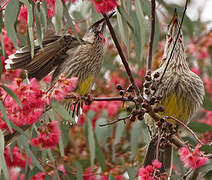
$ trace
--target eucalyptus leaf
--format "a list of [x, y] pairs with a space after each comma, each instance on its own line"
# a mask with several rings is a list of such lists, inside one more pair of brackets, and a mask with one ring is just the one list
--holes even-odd
[[11, 133], [12, 132], [13, 132], [11, 124], [9, 120], [7, 112], [4, 106], [0, 100], [0, 109], [3, 115], [3, 119], [4, 119]]
[[20, 136], [18, 140], [19, 140], [19, 143], [23, 145], [24, 149], [30, 157], [35, 166], [39, 169], [39, 170], [44, 172], [45, 171], [42, 166], [41, 166], [39, 162], [36, 158], [32, 151], [30, 150], [29, 145], [27, 142], [28, 142], [28, 141], [25, 136], [21, 135], [23, 136]]
[[10, 0], [7, 5], [6, 7], [5, 14], [5, 18], [4, 23], [9, 37], [16, 49], [18, 49], [17, 38], [17, 36], [15, 28], [15, 24], [18, 14], [20, 8], [19, 7], [19, 0]]
[[56, 19], [55, 24], [56, 32], [57, 34], [61, 31], [62, 27], [63, 10], [63, 4], [61, 0], [55, 0], [55, 21]]
[[212, 131], [212, 126], [206, 124], [201, 122], [196, 122], [198, 121], [194, 122], [190, 122], [188, 125], [188, 127], [189, 127], [194, 131], [198, 133], [204, 133], [210, 131]]
[[36, 29], [37, 39], [39, 44], [42, 49], [43, 47], [42, 40], [42, 36], [41, 21], [41, 16], [40, 11], [39, 11], [37, 6], [35, 6], [34, 9], [35, 21], [36, 25]]
[[4, 155], [5, 142], [4, 141], [4, 135], [1, 129], [0, 130], [0, 173], [2, 169], [4, 176], [6, 180], [9, 180], [10, 178], [9, 172], [7, 167]]
[[28, 14], [27, 12], [27, 18], [28, 32], [30, 43], [31, 53], [31, 57], [34, 57], [34, 43], [33, 28], [33, 18], [32, 5], [27, 1], [29, 0], [20, 0], [20, 2], [24, 3], [25, 7], [26, 6]]
[[90, 163], [92, 168], [94, 167], [95, 157], [96, 150], [95, 143], [94, 134], [92, 126], [92, 121], [88, 120], [88, 140], [90, 155]]
[[132, 129], [131, 127], [130, 145], [132, 154], [132, 158], [135, 157], [139, 141], [140, 141], [142, 137], [141, 136], [141, 131], [143, 130], [141, 121], [136, 121], [133, 125]]
[[4, 89], [7, 93], [7, 94], [11, 96], [18, 105], [22, 108], [22, 104], [18, 97], [17, 96], [11, 89], [4, 85], [0, 85], [0, 87]]
[[61, 117], [69, 122], [74, 123], [75, 123], [74, 120], [71, 115], [64, 106], [65, 105], [63, 105], [56, 101], [52, 101], [52, 106], [54, 111], [58, 113]]

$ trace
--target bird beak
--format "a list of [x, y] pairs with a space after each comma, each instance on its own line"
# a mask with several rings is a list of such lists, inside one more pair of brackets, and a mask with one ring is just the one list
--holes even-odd
[[178, 24], [178, 19], [177, 10], [176, 7], [173, 15], [173, 16], [169, 25], [167, 26], [172, 29], [173, 29], [174, 26]]

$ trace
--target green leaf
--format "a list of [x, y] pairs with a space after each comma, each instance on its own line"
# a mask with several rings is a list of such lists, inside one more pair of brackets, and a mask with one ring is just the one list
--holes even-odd
[[38, 42], [41, 48], [43, 48], [42, 40], [42, 36], [41, 21], [41, 15], [39, 11], [37, 6], [35, 6], [34, 9], [35, 20], [36, 26], [36, 31]]
[[[4, 46], [4, 41], [1, 41], [1, 48], [2, 56], [5, 57], [6, 57]], [[3, 71], [3, 65], [1, 60], [1, 75]], [[0, 39], [3, 39], [3, 34], [4, 33], [0, 32]]]
[[135, 0], [135, 7], [138, 24], [138, 26], [133, 25], [136, 27], [136, 37], [134, 38], [137, 38], [138, 44], [136, 55], [136, 56], [138, 60], [138, 62], [141, 58], [142, 57], [145, 43], [145, 19], [144, 17], [142, 8], [140, 0]]
[[60, 31], [61, 31], [62, 27], [63, 10], [63, 4], [61, 0], [56, 0], [55, 3], [55, 26], [57, 35]]
[[[126, 125], [121, 121], [122, 122], [118, 122], [117, 124], [115, 136], [114, 142], [112, 148], [112, 160], [114, 163], [116, 159], [115, 155], [116, 149], [115, 149], [117, 144], [119, 143], [123, 135]], [[119, 118], [122, 118], [127, 116], [128, 115], [124, 112], [122, 112], [119, 116]]]
[[95, 142], [96, 154], [96, 158], [99, 163], [103, 172], [104, 171], [106, 170], [106, 166], [105, 159], [104, 155], [98, 143], [96, 136], [95, 137]]
[[211, 154], [212, 152], [212, 145], [204, 145], [200, 147], [199, 150], [204, 151], [206, 153], [207, 153]]
[[3, 117], [11, 133], [12, 132], [13, 132], [11, 124], [8, 118], [7, 112], [4, 106], [0, 100], [0, 109], [3, 115]]
[[69, 131], [69, 124], [71, 124], [67, 121], [65, 120], [62, 120], [60, 124], [61, 135], [62, 137], [61, 136], [62, 139], [64, 148], [68, 145], [69, 139], [70, 138]]
[[30, 157], [35, 166], [39, 169], [39, 170], [44, 172], [45, 171], [41, 165], [40, 164], [38, 160], [37, 160], [35, 156], [32, 152], [29, 147], [29, 144], [26, 142], [28, 142], [28, 138], [27, 140], [26, 137], [22, 135], [23, 136], [20, 136], [18, 140], [21, 145], [23, 145], [24, 149]]
[[92, 122], [90, 119], [91, 119], [93, 118], [90, 118], [89, 120], [88, 118], [88, 140], [90, 155], [90, 163], [92, 168], [94, 167], [95, 155], [95, 151], [96, 151], [95, 147], [95, 143], [94, 134], [92, 126]]
[[24, 3], [25, 7], [26, 5], [27, 11], [27, 20], [28, 28], [28, 32], [30, 43], [31, 53], [31, 57], [34, 57], [34, 43], [33, 28], [33, 20], [32, 5], [27, 1], [29, 0], [20, 0], [20, 2]]
[[83, 180], [82, 176], [83, 172], [83, 170], [81, 164], [77, 161], [75, 161], [72, 163], [75, 168], [76, 166], [77, 171], [76, 178], [78, 180]]
[[131, 127], [130, 145], [132, 154], [132, 158], [135, 157], [139, 141], [141, 140], [141, 135], [140, 137], [141, 132], [143, 129], [142, 130], [142, 125], [141, 121], [136, 121], [133, 125], [132, 129]]
[[212, 111], [212, 101], [209, 93], [206, 93], [205, 97], [204, 98], [203, 107], [204, 109]]
[[100, 127], [101, 124], [106, 124], [107, 122], [108, 121], [104, 118], [99, 118], [96, 122], [96, 124], [95, 133], [99, 143], [102, 145], [106, 145], [106, 142], [107, 140], [111, 135], [113, 129], [112, 126]]
[[2, 169], [3, 171], [3, 172], [5, 179], [9, 180], [10, 178], [8, 170], [4, 156], [4, 147], [5, 149], [4, 135], [2, 131], [1, 130], [0, 128], [0, 173]]
[[63, 4], [64, 6], [64, 15], [67, 20], [67, 22], [71, 28], [73, 32], [75, 37], [77, 38], [80, 43], [81, 41], [77, 32], [71, 18], [67, 8], [65, 4]]
[[135, 180], [137, 175], [137, 172], [135, 172], [135, 168], [129, 167], [127, 167], [127, 172], [130, 180]]
[[136, 31], [135, 30], [134, 27], [132, 23], [133, 22], [133, 18], [126, 12], [124, 8], [119, 6], [118, 9], [118, 11], [123, 19], [126, 21], [132, 32]]
[[6, 7], [5, 14], [5, 21], [4, 21], [7, 32], [9, 37], [16, 49], [18, 49], [17, 39], [17, 35], [15, 29], [15, 24], [19, 10], [19, 0], [10, 0]]
[[18, 105], [22, 108], [22, 104], [18, 97], [17, 96], [11, 89], [4, 85], [0, 85], [0, 87], [2, 87], [7, 93], [7, 94], [11, 96]]
[[122, 40], [127, 48], [128, 52], [127, 51], [127, 56], [129, 56], [129, 49], [130, 51], [129, 44], [129, 31], [128, 29], [126, 20], [123, 18], [122, 17], [118, 12], [117, 14], [117, 20], [119, 28], [120, 33], [119, 33]]
[[60, 155], [63, 157], [65, 155], [64, 150], [63, 140], [62, 136], [60, 136], [59, 145]]
[[65, 105], [63, 105], [56, 101], [52, 101], [52, 106], [54, 111], [59, 114], [62, 118], [72, 123], [75, 123], [74, 120], [71, 115], [64, 106]]
[[46, 31], [47, 27], [47, 14], [44, 7], [43, 6], [45, 6], [45, 3], [42, 3], [42, 7], [41, 5], [40, 8], [41, 18], [41, 22], [44, 32]]
[[198, 133], [204, 133], [210, 131], [212, 131], [212, 126], [210, 126], [204, 123], [200, 122], [190, 122], [188, 125], [188, 127], [192, 129], [194, 131]]
[[212, 60], [212, 46], [209, 47], [209, 52], [211, 60]]

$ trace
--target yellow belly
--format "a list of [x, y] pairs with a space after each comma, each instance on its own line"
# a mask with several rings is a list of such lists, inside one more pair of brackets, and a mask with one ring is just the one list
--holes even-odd
[[78, 94], [82, 96], [88, 94], [90, 91], [91, 90], [94, 78], [93, 76], [89, 76], [87, 79], [80, 83], [78, 85], [77, 92], [80, 93]]
[[[190, 108], [191, 108], [188, 103], [184, 99], [180, 97], [175, 94], [172, 94], [162, 100], [161, 103], [161, 105], [165, 108], [165, 112], [159, 114], [161, 115], [168, 116], [172, 116], [180, 120], [185, 123], [187, 123], [190, 117]], [[171, 119], [169, 119], [170, 122], [175, 123], [175, 121]]]

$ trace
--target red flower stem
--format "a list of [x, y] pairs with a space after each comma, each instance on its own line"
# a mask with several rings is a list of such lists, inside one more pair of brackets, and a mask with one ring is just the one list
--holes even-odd
[[147, 71], [145, 72], [151, 71], [152, 61], [152, 57], [153, 45], [154, 41], [155, 27], [155, 0], [151, 0], [151, 28], [150, 32], [149, 45], [148, 55], [146, 65], [147, 63]]
[[120, 56], [123, 64], [125, 68], [131, 82], [134, 88], [136, 95], [138, 96], [140, 95], [140, 91], [136, 83], [132, 74], [128, 63], [124, 55], [120, 45], [117, 39], [116, 35], [112, 26], [109, 20], [109, 19], [106, 14], [102, 14], [105, 19], [107, 25], [111, 34], [113, 40]]
[[176, 118], [172, 116], [166, 116], [163, 118], [168, 119], [173, 119], [174, 120], [189, 131], [198, 142], [202, 145], [203, 145], [203, 144], [194, 132], [186, 125], [181, 121]]

